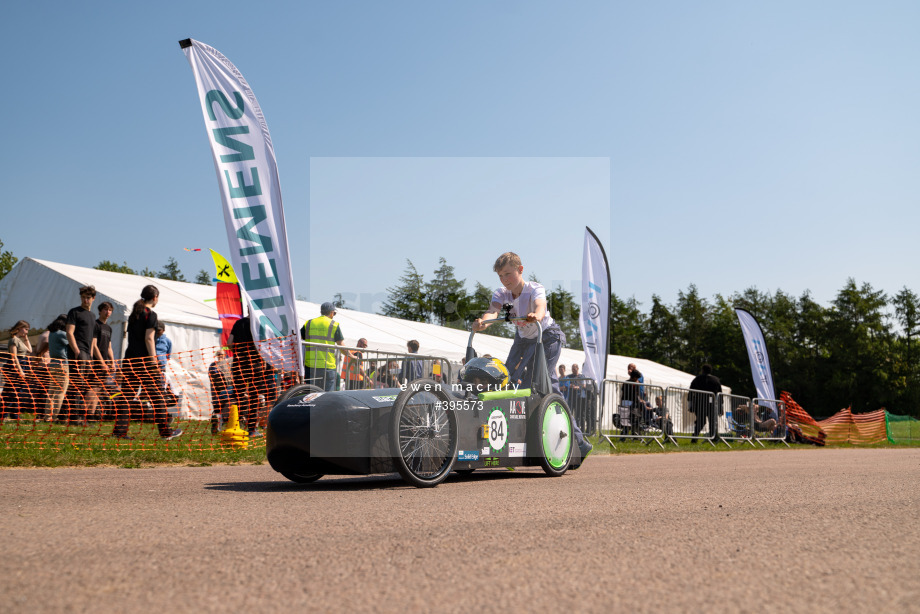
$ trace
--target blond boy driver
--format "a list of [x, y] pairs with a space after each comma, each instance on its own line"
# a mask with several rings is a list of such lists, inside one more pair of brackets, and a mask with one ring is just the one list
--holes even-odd
[[[543, 327], [542, 344], [553, 392], [561, 395], [556, 366], [565, 338], [564, 333], [551, 317], [547, 309], [547, 300], [545, 288], [537, 282], [524, 280], [521, 258], [513, 252], [505, 252], [496, 261], [492, 269], [498, 274], [502, 287], [495, 290], [492, 296], [489, 309], [479, 318], [473, 322], [473, 330], [478, 333], [488, 327], [491, 320], [495, 320], [506, 303], [511, 305], [510, 317], [525, 317], [526, 321], [515, 321], [517, 328], [514, 340], [506, 362], [512, 383], [519, 383], [522, 388], [530, 388], [533, 380], [533, 360], [540, 328], [535, 322], [540, 321]], [[579, 428], [574, 424], [576, 438], [584, 458], [593, 446], [584, 439]]]

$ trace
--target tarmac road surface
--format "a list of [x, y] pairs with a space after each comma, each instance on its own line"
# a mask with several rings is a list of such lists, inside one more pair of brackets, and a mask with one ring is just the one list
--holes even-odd
[[920, 612], [920, 449], [800, 449], [784, 450], [635, 455], [590, 458], [581, 469], [554, 480], [537, 471], [483, 471], [424, 490], [406, 486], [397, 476], [326, 478], [306, 487], [292, 484], [266, 466], [0, 470], [0, 545], [0, 612], [277, 611], [376, 611], [498, 612], [625, 611]]

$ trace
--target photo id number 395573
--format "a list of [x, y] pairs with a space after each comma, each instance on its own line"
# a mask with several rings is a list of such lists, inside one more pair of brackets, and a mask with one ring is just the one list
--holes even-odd
[[461, 411], [482, 410], [483, 404], [482, 400], [452, 400], [448, 401], [438, 401], [436, 404], [436, 408], [440, 410], [457, 411]]

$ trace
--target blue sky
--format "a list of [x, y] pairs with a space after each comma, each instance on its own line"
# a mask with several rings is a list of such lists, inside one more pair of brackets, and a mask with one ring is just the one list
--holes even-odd
[[6, 6], [0, 32], [3, 71], [0, 239], [12, 253], [91, 267], [104, 258], [159, 269], [172, 255], [189, 277], [211, 264], [205, 255], [184, 253], [183, 247], [227, 250], [219, 194], [192, 75], [177, 41], [191, 37], [216, 47], [244, 73], [265, 112], [279, 163], [297, 293], [319, 302], [340, 291], [364, 309], [398, 280], [408, 258], [427, 276], [444, 256], [468, 282], [496, 283], [490, 264], [499, 253], [513, 248], [544, 283], [570, 287], [578, 281], [585, 223], [605, 240], [616, 294], [636, 297], [646, 309], [654, 292], [670, 303], [693, 282], [706, 297], [755, 287], [800, 294], [807, 289], [826, 304], [851, 276], [893, 294], [905, 285], [919, 291], [916, 269], [920, 187], [920, 37], [920, 5], [915, 2], [546, 2], [542, 1], [388, 2], [227, 2], [31, 2]]

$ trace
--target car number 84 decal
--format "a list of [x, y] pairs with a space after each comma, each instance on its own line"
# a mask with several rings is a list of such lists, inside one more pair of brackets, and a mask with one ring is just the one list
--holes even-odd
[[494, 409], [489, 416], [489, 437], [490, 445], [494, 451], [501, 450], [505, 445], [507, 440], [508, 428], [507, 421], [502, 411], [498, 409]]

